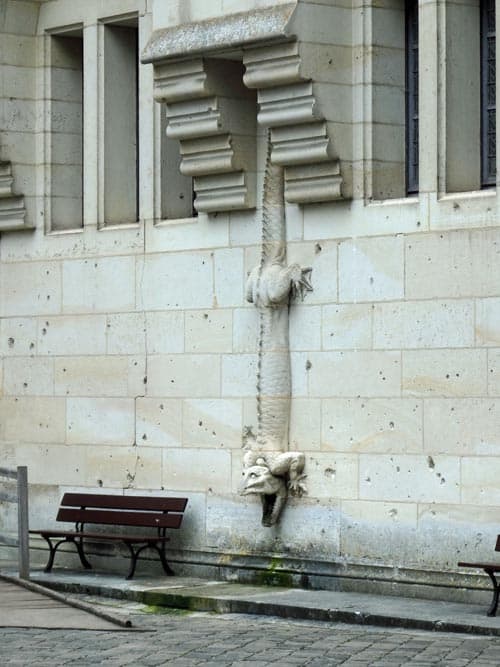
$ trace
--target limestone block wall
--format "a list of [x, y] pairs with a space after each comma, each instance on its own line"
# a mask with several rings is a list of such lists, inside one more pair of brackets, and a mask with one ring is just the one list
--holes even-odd
[[[369, 585], [367, 579], [414, 585], [410, 589], [423, 592], [423, 586], [477, 585], [477, 581], [457, 572], [457, 560], [491, 558], [498, 527], [500, 456], [500, 233], [496, 189], [457, 193], [438, 190], [444, 147], [436, 115], [423, 118], [425, 144], [419, 197], [371, 200], [370, 134], [356, 126], [353, 147], [353, 200], [302, 206], [287, 204], [288, 261], [312, 267], [313, 292], [290, 309], [292, 396], [290, 448], [305, 452], [308, 496], [288, 501], [281, 523], [272, 529], [261, 527], [259, 500], [236, 495], [242, 468], [242, 430], [256, 425], [257, 311], [243, 299], [247, 273], [259, 262], [260, 210], [226, 212], [176, 220], [158, 220], [154, 180], [159, 112], [154, 108], [152, 67], [144, 65], [140, 78], [139, 222], [106, 227], [99, 219], [99, 175], [88, 165], [84, 174], [84, 227], [47, 233], [47, 221], [39, 214], [34, 232], [11, 232], [0, 236], [0, 457], [3, 465], [29, 465], [32, 525], [52, 525], [60, 494], [69, 489], [110, 490], [117, 493], [169, 493], [190, 498], [185, 525], [170, 545], [181, 569], [244, 577], [275, 562], [312, 585]], [[140, 43], [146, 43], [152, 28], [205, 16], [208, 2], [147, 3], [116, 0], [113, 12], [138, 12]], [[42, 4], [38, 26], [39, 41], [46, 30], [69, 24], [66, 0]], [[74, 20], [83, 22], [83, 38], [98, 49], [97, 3], [89, 2]], [[84, 165], [98, 164], [98, 136], [92, 117], [84, 149]], [[266, 149], [264, 128], [256, 128], [258, 184], [260, 189]], [[98, 108], [90, 85], [98, 79], [98, 66], [93, 64], [86, 84], [87, 116]], [[355, 49], [352, 72], [354, 113], [366, 113], [358, 105], [361, 87]], [[425, 54], [432, 76], [438, 66], [437, 44], [431, 41]], [[365, 19], [353, 11], [353, 44]], [[12, 530], [14, 517], [1, 513], [0, 530]], [[219, 16], [243, 3], [217, 2]], [[1, 127], [0, 146], [9, 146], [10, 129]], [[45, 107], [41, 92], [33, 103], [38, 112]], [[45, 212], [43, 190], [33, 201]], [[16, 147], [29, 142], [20, 128]], [[422, 96], [426, 110], [435, 98]], [[43, 157], [43, 140], [34, 153]], [[26, 123], [36, 136], [38, 125]]]

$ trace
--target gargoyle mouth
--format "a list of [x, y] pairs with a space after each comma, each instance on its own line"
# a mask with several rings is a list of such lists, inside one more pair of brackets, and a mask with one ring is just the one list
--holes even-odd
[[271, 494], [267, 495], [262, 495], [261, 497], [263, 510], [262, 517], [262, 525], [266, 527], [272, 526], [276, 523], [277, 519], [277, 508], [276, 506], [278, 498], [277, 494]]

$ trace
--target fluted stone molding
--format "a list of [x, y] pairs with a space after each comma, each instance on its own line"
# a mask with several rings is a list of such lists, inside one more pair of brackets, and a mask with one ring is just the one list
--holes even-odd
[[285, 200], [291, 203], [310, 203], [333, 200], [342, 198], [342, 180], [339, 160], [336, 156], [329, 132], [327, 120], [322, 112], [315, 85], [300, 50], [300, 42], [295, 41], [261, 48], [244, 51], [243, 61], [247, 69], [243, 80], [248, 87], [257, 89], [259, 107], [258, 124], [271, 128], [272, 162], [285, 167]]
[[198, 211], [209, 212], [251, 208], [255, 206], [255, 183], [256, 161], [255, 135], [256, 129], [256, 110], [255, 95], [243, 85], [241, 63], [227, 60], [195, 58], [187, 61], [165, 62], [154, 67], [154, 94], [156, 100], [165, 104], [167, 123], [167, 136], [180, 141], [181, 164], [180, 169], [183, 174], [194, 178], [195, 206]]
[[[256, 90], [258, 106], [257, 123], [271, 130], [271, 162], [285, 168], [285, 201], [292, 203], [310, 203], [337, 200], [350, 193], [341, 176], [341, 159], [340, 150], [352, 144], [349, 122], [339, 116], [340, 98], [352, 94], [333, 62], [344, 57], [347, 44], [316, 43], [317, 26], [311, 24], [335, 22], [334, 12], [341, 9], [304, 0], [154, 31], [141, 60], [154, 65], [156, 99], [167, 102], [168, 135], [181, 140], [182, 172], [194, 176], [198, 210], [216, 211], [254, 206], [252, 176], [255, 169], [255, 137], [251, 117], [254, 102], [247, 90]], [[230, 62], [234, 68], [237, 60], [245, 66], [243, 77], [244, 86], [225, 86]], [[331, 129], [335, 122], [346, 128], [341, 142], [336, 142]]]
[[13, 193], [13, 179], [11, 166], [11, 162], [0, 162], [0, 232], [10, 231], [14, 231], [31, 228], [26, 222], [26, 212], [24, 202], [24, 197]]

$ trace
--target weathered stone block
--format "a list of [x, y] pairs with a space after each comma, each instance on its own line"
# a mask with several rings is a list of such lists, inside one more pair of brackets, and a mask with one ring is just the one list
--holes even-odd
[[213, 353], [222, 352], [232, 352], [232, 312], [229, 310], [215, 310], [196, 311], [192, 311], [185, 314], [185, 346], [186, 352], [209, 352]]
[[44, 397], [4, 397], [1, 402], [2, 420], [4, 424], [4, 436], [6, 440], [30, 443], [64, 443], [65, 439], [66, 406], [64, 398]]
[[483, 346], [498, 347], [500, 344], [500, 298], [489, 298], [487, 299], [479, 299], [475, 301], [476, 311], [476, 321], [475, 332], [477, 345]]
[[339, 295], [340, 301], [348, 302], [389, 300], [404, 298], [404, 240], [400, 237], [382, 237], [380, 238], [350, 240], [341, 243], [339, 247]]
[[406, 289], [408, 298], [458, 297], [477, 296], [498, 296], [498, 278], [500, 267], [500, 256], [498, 252], [499, 234], [498, 230], [458, 231], [439, 234], [430, 234], [406, 239]]
[[[87, 468], [87, 459], [88, 449], [84, 446], [57, 444], [52, 445], [48, 444], [43, 446], [30, 444], [21, 444], [16, 447], [17, 464], [29, 466], [29, 478], [30, 484], [56, 485], [85, 485], [88, 479]], [[91, 475], [95, 474], [94, 470]]]
[[182, 402], [177, 399], [152, 398], [138, 397], [136, 401], [136, 443], [140, 443], [149, 447], [154, 446], [166, 446], [173, 447], [182, 445]]
[[189, 355], [149, 355], [148, 360], [148, 377], [147, 396], [172, 397], [216, 397], [220, 395], [220, 360], [218, 355]]
[[216, 492], [220, 489], [226, 489], [231, 476], [231, 452], [220, 449], [195, 449], [186, 447], [181, 449], [166, 449], [163, 453], [163, 466], [162, 485], [170, 490]]
[[[146, 331], [147, 324], [145, 313], [120, 313], [108, 315], [106, 326], [106, 350], [108, 354], [142, 354], [146, 349]], [[165, 339], [170, 340], [166, 331]]]
[[118, 489], [161, 489], [161, 466], [162, 454], [159, 449], [149, 448], [140, 444], [134, 447], [113, 446], [113, 447], [86, 447], [86, 484], [95, 486]]
[[403, 352], [402, 383], [403, 394], [418, 396], [480, 396], [486, 394], [487, 375], [486, 370], [486, 350], [446, 350], [409, 350]]
[[372, 347], [372, 309], [370, 305], [364, 304], [337, 304], [324, 306], [322, 316], [322, 346], [324, 350], [337, 349], [368, 349]]
[[311, 451], [320, 449], [321, 433], [321, 401], [318, 399], [298, 398], [294, 398], [291, 403], [289, 434], [290, 449], [298, 451]]
[[493, 350], [488, 350], [488, 395], [493, 396], [500, 396], [500, 349]]
[[472, 347], [474, 343], [474, 303], [470, 300], [451, 301], [430, 301], [384, 304], [377, 304], [374, 309], [374, 347], [395, 349], [406, 348], [415, 348]]
[[162, 312], [158, 311], [153, 311], [145, 314], [146, 348], [148, 354], [165, 354], [180, 353], [184, 352], [185, 346], [184, 342], [185, 316], [183, 312], [171, 311]]
[[360, 470], [360, 499], [366, 500], [456, 503], [460, 503], [460, 461], [459, 457], [443, 456], [389, 455], [377, 455], [361, 454], [359, 462]]
[[450, 398], [448, 399], [434, 399], [425, 401], [424, 419], [425, 449], [437, 453], [469, 456], [480, 455], [494, 455], [499, 451], [500, 443], [500, 400], [488, 398]]
[[237, 399], [192, 399], [183, 401], [183, 443], [189, 447], [234, 448], [242, 448], [242, 401]]
[[0, 316], [34, 315], [51, 314], [60, 312], [62, 292], [60, 270], [59, 264], [55, 262], [34, 262], [30, 264], [22, 263], [3, 264], [0, 268], [0, 290], [2, 297], [0, 304]]
[[130, 398], [67, 398], [67, 416], [66, 437], [68, 444], [111, 445], [126, 446], [135, 443], [135, 411], [134, 400]]
[[0, 321], [0, 353], [2, 357], [11, 356], [25, 356], [36, 353], [37, 341], [37, 328], [38, 324], [36, 318], [2, 318]]
[[319, 453], [308, 454], [306, 458], [306, 468], [308, 495], [312, 498], [358, 498], [358, 479], [359, 475], [357, 454]]
[[54, 361], [48, 358], [18, 357], [6, 358], [3, 363], [4, 373], [3, 386], [4, 394], [14, 396], [28, 395], [35, 396], [49, 396], [54, 394]]
[[[215, 285], [214, 306], [224, 307], [241, 306], [243, 302], [244, 286], [243, 263], [244, 259], [243, 250], [239, 249], [223, 249], [214, 252], [214, 275]], [[228, 280], [228, 276], [234, 277]]]
[[120, 356], [94, 356], [92, 357], [64, 357], [55, 359], [55, 391], [56, 395], [81, 396], [96, 396], [105, 397], [120, 396], [125, 397], [129, 395], [129, 375], [130, 369], [128, 357]]
[[114, 257], [88, 260], [68, 261], [63, 262], [62, 276], [63, 282], [63, 311], [71, 313], [103, 311], [129, 311], [135, 309], [135, 257]]
[[308, 306], [296, 303], [290, 310], [289, 319], [289, 340], [290, 350], [321, 350], [321, 322], [322, 318], [320, 306]]
[[71, 316], [63, 316], [43, 318], [38, 321], [38, 335], [37, 350], [40, 355], [104, 355], [106, 351], [106, 315], [85, 315]]
[[322, 448], [337, 451], [352, 451], [372, 453], [417, 453], [423, 450], [423, 410], [422, 401], [414, 399], [378, 399], [374, 398], [368, 399], [351, 398], [353, 399], [326, 399], [322, 401], [321, 442]]
[[191, 308], [211, 308], [213, 300], [213, 276], [212, 259], [209, 253], [194, 253], [190, 254], [171, 254], [151, 255], [137, 262], [137, 301], [138, 307], [148, 310], [165, 310]]
[[311, 365], [309, 372], [309, 394], [314, 397], [349, 396], [372, 396], [376, 397], [389, 396], [399, 396], [401, 389], [400, 375], [401, 371], [399, 354], [394, 352], [346, 351], [338, 352], [315, 352], [308, 355], [308, 359]]
[[500, 505], [500, 488], [498, 484], [498, 480], [500, 472], [500, 462], [498, 457], [492, 457], [484, 456], [482, 457], [464, 457], [461, 461], [461, 486], [462, 500], [463, 504], [496, 506]]

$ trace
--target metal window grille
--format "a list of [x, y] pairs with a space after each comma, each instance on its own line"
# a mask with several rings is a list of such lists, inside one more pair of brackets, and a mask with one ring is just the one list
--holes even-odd
[[483, 188], [496, 184], [496, 40], [495, 17], [495, 0], [481, 0], [481, 139], [481, 180]]
[[406, 194], [413, 194], [418, 192], [419, 151], [419, 125], [418, 108], [419, 104], [418, 89], [419, 72], [418, 65], [418, 0], [406, 0], [405, 8], [406, 54], [405, 58], [406, 72], [405, 80], [406, 88]]

